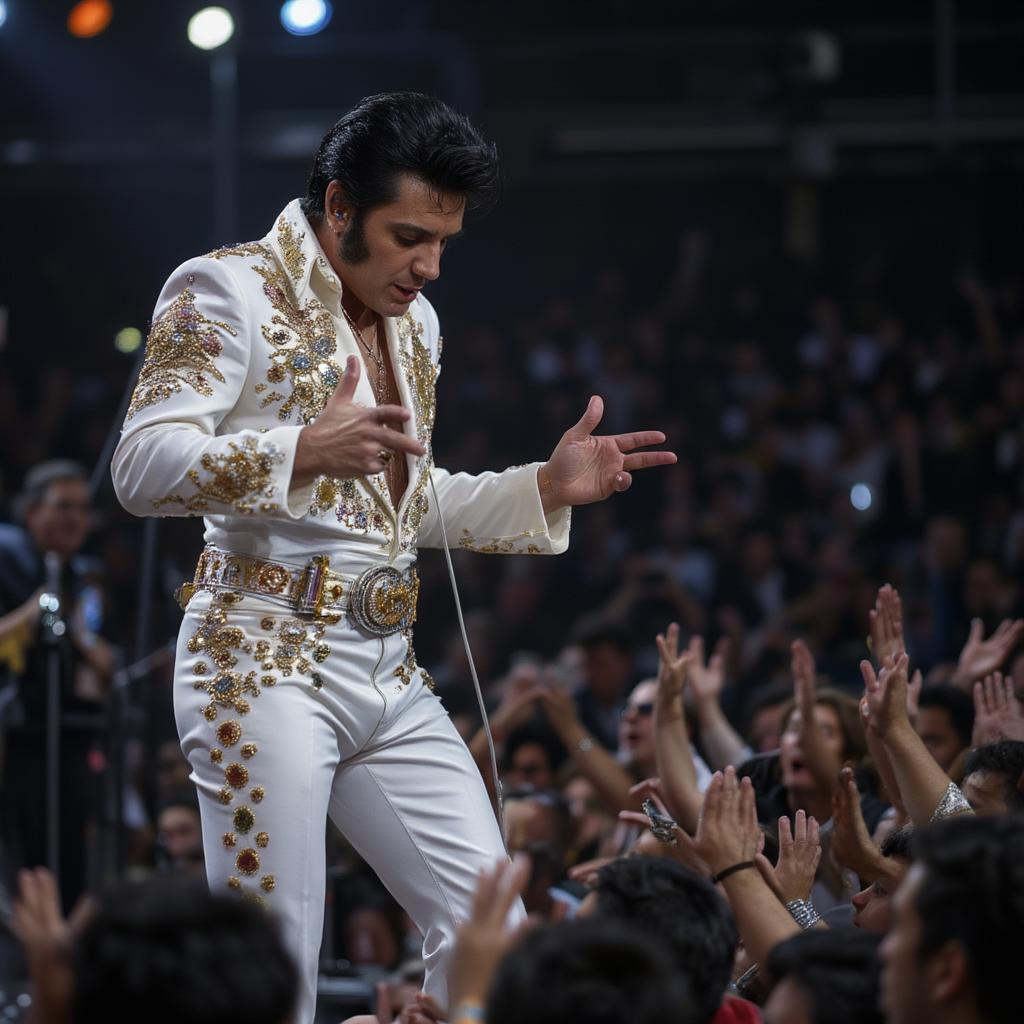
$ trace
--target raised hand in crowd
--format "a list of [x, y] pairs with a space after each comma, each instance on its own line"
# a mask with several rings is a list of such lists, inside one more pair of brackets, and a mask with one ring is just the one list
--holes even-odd
[[449, 980], [449, 993], [452, 1010], [450, 1019], [457, 1020], [461, 1011], [467, 1011], [466, 1016], [480, 1013], [486, 999], [493, 975], [500, 961], [516, 938], [516, 932], [508, 927], [507, 920], [511, 908], [526, 886], [531, 868], [529, 857], [519, 856], [512, 862], [500, 862], [492, 871], [480, 873], [469, 920], [459, 928]]
[[[643, 854], [651, 856], [668, 857], [704, 876], [708, 876], [710, 871], [698, 853], [694, 839], [673, 820], [659, 794], [648, 787], [646, 799], [651, 801], [662, 820], [657, 834], [652, 827], [652, 822], [648, 814], [631, 811], [620, 811], [619, 820], [639, 827], [643, 830], [630, 851], [630, 855]], [[646, 780], [633, 789], [645, 786], [651, 780]]]
[[1003, 620], [988, 639], [984, 639], [984, 625], [980, 619], [974, 619], [971, 624], [968, 638], [959, 657], [957, 667], [952, 678], [952, 683], [968, 690], [974, 682], [1002, 668], [1024, 633], [1024, 620]]
[[902, 616], [902, 604], [898, 591], [889, 584], [885, 584], [878, 591], [874, 608], [869, 611], [869, 648], [877, 666], [884, 664], [893, 656], [905, 650]]
[[29, 968], [33, 998], [33, 1024], [63, 1024], [70, 1020], [73, 979], [72, 960], [72, 944], [93, 911], [93, 903], [87, 899], [80, 902], [66, 921], [63, 915], [56, 880], [51, 872], [43, 867], [19, 872], [18, 893], [14, 905], [13, 928], [24, 949]]
[[762, 840], [757, 820], [753, 786], [748, 778], [738, 780], [734, 769], [730, 767], [723, 772], [716, 772], [705, 794], [695, 841], [696, 851], [711, 872], [712, 881], [720, 883], [725, 891], [746, 949], [753, 961], [762, 963], [772, 946], [801, 930], [757, 869], [756, 857]]
[[554, 731], [581, 773], [589, 780], [608, 809], [614, 813], [625, 808], [640, 810], [641, 799], [631, 795], [633, 780], [625, 769], [591, 734], [581, 722], [572, 696], [562, 688], [545, 681], [539, 688], [537, 696], [538, 707], [542, 710]]
[[730, 764], [737, 765], [753, 754], [724, 714], [721, 703], [732, 640], [727, 636], [720, 637], [710, 658], [705, 659], [705, 645], [702, 636], [695, 634], [690, 640], [687, 652], [690, 657], [688, 674], [687, 695], [699, 721], [701, 744], [711, 766], [720, 769]]
[[756, 856], [756, 862], [762, 876], [780, 901], [787, 903], [794, 900], [809, 900], [821, 855], [821, 846], [818, 821], [812, 816], [808, 816], [802, 809], [796, 811], [792, 825], [788, 816], [778, 818], [779, 855], [774, 867], [760, 850]]
[[683, 695], [694, 656], [689, 650], [679, 654], [679, 625], [672, 622], [664, 634], [658, 634], [656, 641], [659, 659], [654, 715], [656, 762], [666, 804], [677, 821], [690, 833], [695, 831], [703, 797], [699, 790], [685, 715]]
[[869, 661], [861, 661], [861, 669], [865, 684], [865, 692], [860, 704], [862, 718], [866, 731], [879, 739], [888, 756], [897, 789], [911, 820], [917, 825], [927, 824], [942, 806], [951, 785], [949, 778], [937, 764], [912, 726], [907, 711], [908, 657], [903, 653], [891, 658], [877, 674]]
[[829, 847], [831, 855], [837, 864], [854, 872], [860, 880], [863, 887], [873, 882], [885, 872], [885, 859], [869, 833], [861, 809], [860, 796], [851, 767], [846, 767], [841, 770], [839, 784], [832, 794], [832, 833]]
[[975, 716], [972, 743], [974, 747], [1001, 740], [1024, 740], [1024, 713], [1015, 692], [1013, 680], [996, 671], [974, 684], [973, 693]]

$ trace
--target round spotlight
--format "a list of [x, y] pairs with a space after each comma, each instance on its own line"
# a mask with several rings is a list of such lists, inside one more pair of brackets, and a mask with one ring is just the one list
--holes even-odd
[[90, 38], [100, 35], [110, 24], [113, 14], [112, 4], [106, 0], [82, 0], [73, 7], [68, 16], [67, 27], [70, 34], [79, 38]]
[[208, 7], [202, 9], [192, 16], [188, 23], [187, 30], [188, 39], [196, 47], [205, 50], [213, 50], [227, 42], [234, 34], [234, 20], [229, 11], [222, 7]]
[[283, 26], [288, 33], [298, 36], [312, 35], [322, 30], [330, 22], [332, 15], [332, 4], [327, 0], [288, 0], [281, 6], [280, 17]]
[[873, 496], [870, 486], [864, 483], [856, 483], [851, 488], [849, 496], [850, 503], [855, 510], [863, 512], [871, 508], [873, 501]]
[[118, 331], [114, 339], [114, 346], [120, 352], [127, 354], [135, 352], [141, 346], [143, 339], [141, 331], [137, 328], [133, 327], [125, 327]]
[[0, 27], [3, 26], [7, 19], [7, 5], [4, 0], [0, 0]]

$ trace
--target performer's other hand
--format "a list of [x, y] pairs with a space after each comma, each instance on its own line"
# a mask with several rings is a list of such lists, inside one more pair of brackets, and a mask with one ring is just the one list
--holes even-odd
[[654, 466], [675, 464], [677, 456], [669, 451], [636, 452], [636, 449], [664, 443], [665, 435], [659, 431], [640, 431], [617, 435], [596, 436], [593, 432], [601, 421], [604, 409], [603, 398], [593, 395], [581, 420], [563, 435], [548, 461], [538, 472], [538, 483], [545, 514], [566, 506], [582, 505], [602, 500], [616, 492], [626, 490], [631, 484], [633, 471]]
[[353, 401], [360, 374], [360, 365], [357, 356], [349, 355], [343, 377], [314, 423], [303, 428], [299, 435], [291, 481], [293, 486], [302, 486], [320, 475], [343, 479], [375, 474], [383, 471], [386, 463], [380, 454], [389, 452], [398, 458], [408, 453], [418, 457], [426, 453], [425, 445], [403, 433], [403, 425], [411, 416], [403, 406], [387, 405], [369, 408]]

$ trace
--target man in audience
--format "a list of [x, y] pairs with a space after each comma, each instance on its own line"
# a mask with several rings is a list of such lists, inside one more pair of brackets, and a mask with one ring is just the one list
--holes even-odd
[[575, 696], [578, 716], [583, 725], [609, 750], [615, 750], [618, 742], [619, 710], [627, 695], [633, 680], [632, 637], [627, 629], [613, 624], [599, 624], [584, 632], [579, 641], [585, 652], [583, 685]]
[[184, 1024], [292, 1024], [298, 989], [298, 973], [281, 940], [276, 922], [260, 908], [247, 902], [211, 895], [205, 882], [161, 878], [112, 890], [97, 906], [64, 921], [53, 876], [44, 869], [22, 872], [13, 926], [25, 948], [30, 967], [36, 1024]]
[[157, 818], [157, 853], [162, 865], [171, 873], [190, 875], [199, 879], [205, 879], [201, 824], [198, 802], [194, 787], [186, 786], [172, 793], [164, 802]]
[[639, 928], [628, 927], [617, 921], [568, 921], [530, 934], [508, 953], [496, 972], [487, 1001], [485, 1017], [487, 1024], [561, 1024], [576, 1020], [590, 1024], [698, 1024], [703, 1018], [695, 1011], [694, 986], [659, 941], [645, 936]]
[[1024, 820], [1014, 815], [993, 817], [959, 816], [921, 830], [915, 842], [916, 860], [894, 900], [893, 925], [882, 945], [882, 1003], [890, 1024], [1015, 1024], [1020, 1020], [1019, 949], [1024, 922]]
[[920, 695], [915, 727], [929, 751], [942, 769], [948, 773], [959, 754], [970, 746], [974, 720], [974, 706], [970, 695], [960, 688], [944, 684], [925, 687]]
[[1005, 740], [975, 748], [967, 757], [962, 790], [974, 811], [981, 815], [1003, 814], [1024, 811], [1024, 741]]
[[776, 984], [765, 1006], [764, 1024], [883, 1024], [884, 1018], [878, 1008], [879, 971], [877, 954], [880, 940], [877, 935], [843, 929], [832, 930], [809, 929], [777, 945], [770, 954], [767, 966]]
[[686, 972], [693, 982], [695, 1021], [705, 1024], [715, 1019], [730, 979], [739, 937], [732, 915], [725, 901], [710, 882], [669, 859], [635, 856], [613, 861], [600, 870], [593, 888], [581, 907], [580, 916], [622, 922], [644, 930], [671, 954], [678, 970]]

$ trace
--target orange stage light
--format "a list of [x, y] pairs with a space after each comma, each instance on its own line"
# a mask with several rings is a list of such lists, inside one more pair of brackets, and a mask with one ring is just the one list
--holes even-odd
[[67, 19], [68, 30], [73, 35], [80, 38], [90, 38], [101, 34], [109, 25], [113, 15], [113, 8], [111, 3], [106, 0], [82, 0], [73, 7]]

